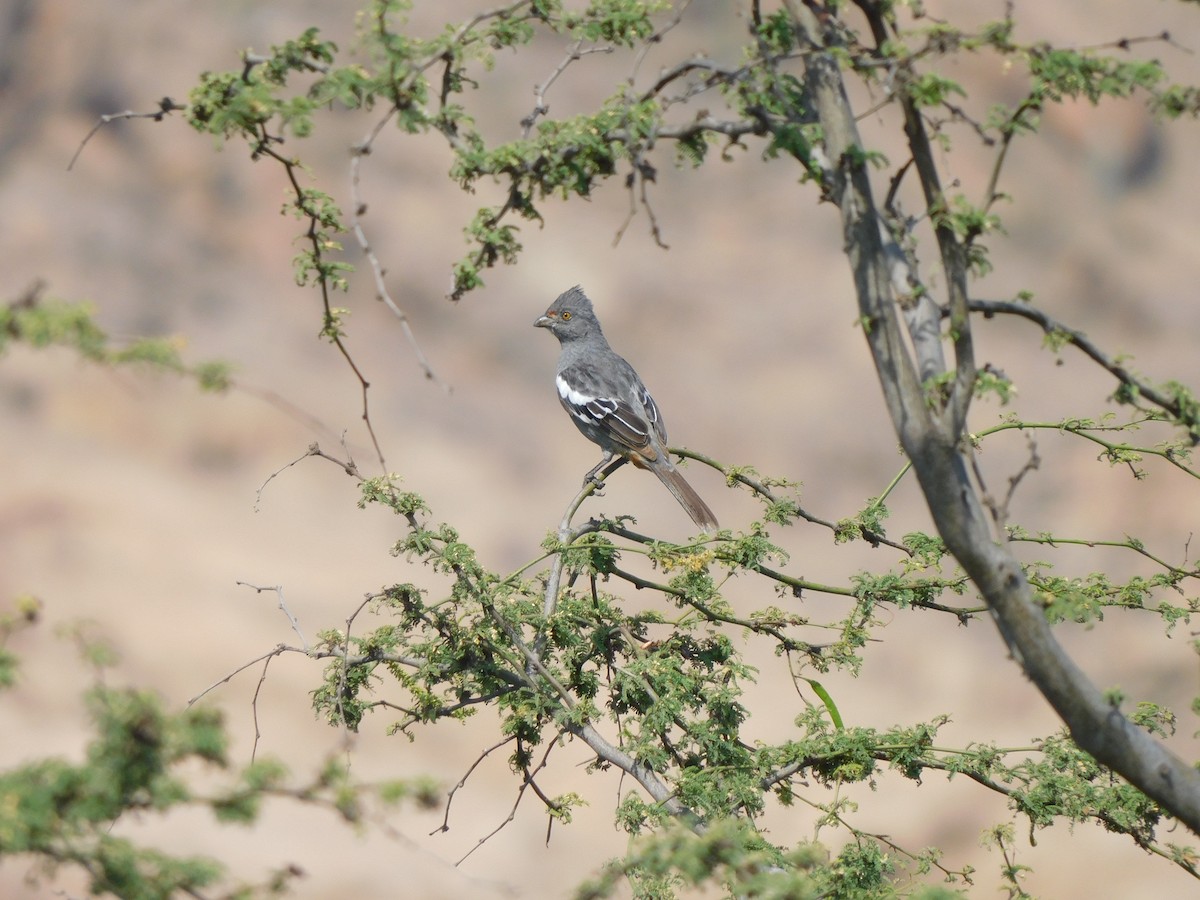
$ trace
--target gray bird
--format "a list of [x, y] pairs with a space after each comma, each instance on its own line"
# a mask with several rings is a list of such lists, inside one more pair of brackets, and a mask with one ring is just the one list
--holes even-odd
[[579, 430], [603, 450], [603, 458], [585, 477], [585, 483], [616, 456], [654, 473], [701, 529], [708, 533], [719, 528], [716, 517], [670, 461], [664, 422], [656, 404], [632, 366], [612, 350], [601, 329], [589, 299], [578, 285], [561, 294], [543, 315], [534, 322], [535, 327], [547, 327], [562, 345], [555, 379], [561, 403]]

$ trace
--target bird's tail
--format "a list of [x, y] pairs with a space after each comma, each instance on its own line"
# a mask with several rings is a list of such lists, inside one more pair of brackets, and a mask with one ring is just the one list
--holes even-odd
[[668, 463], [664, 465], [662, 460], [650, 466], [654, 473], [670, 491], [698, 527], [705, 532], [715, 532], [719, 527], [716, 516], [685, 479], [680, 472]]

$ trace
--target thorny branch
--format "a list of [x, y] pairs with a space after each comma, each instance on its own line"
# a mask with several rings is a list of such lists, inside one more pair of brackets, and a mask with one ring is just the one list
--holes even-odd
[[1002, 314], [1023, 318], [1038, 325], [1047, 336], [1074, 346], [1112, 375], [1123, 387], [1128, 388], [1133, 398], [1144, 398], [1162, 409], [1188, 430], [1193, 443], [1200, 442], [1200, 422], [1195, 411], [1187, 409], [1177, 396], [1172, 396], [1132, 373], [1123, 365], [1102, 350], [1082, 332], [1065, 325], [1031, 304], [1014, 301], [984, 300], [969, 300], [970, 311], [982, 313], [986, 317]]

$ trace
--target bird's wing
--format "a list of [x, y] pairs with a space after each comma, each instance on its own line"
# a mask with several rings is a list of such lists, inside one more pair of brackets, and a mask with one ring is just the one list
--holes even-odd
[[634, 392], [644, 411], [648, 423], [655, 433], [661, 446], [665, 447], [667, 443], [665, 424], [657, 405], [645, 387], [638, 378]]
[[656, 457], [656, 453], [645, 454], [652, 442], [651, 434], [659, 434], [661, 421], [656, 405], [638, 382], [638, 399], [650, 418], [650, 422], [628, 402], [620, 398], [615, 385], [608, 384], [593, 367], [583, 363], [576, 363], [561, 370], [555, 379], [562, 405], [586, 429], [601, 429], [617, 444], [651, 458]]

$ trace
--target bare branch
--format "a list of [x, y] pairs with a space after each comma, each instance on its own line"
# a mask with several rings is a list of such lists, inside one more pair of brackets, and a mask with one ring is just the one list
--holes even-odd
[[1033, 97], [1026, 97], [1014, 110], [1001, 130], [1000, 145], [985, 189], [983, 208], [986, 213], [1002, 195], [997, 192], [997, 185], [1013, 139], [1020, 131], [1020, 125], [1026, 116], [1041, 109], [1041, 101]]
[[521, 120], [522, 136], [528, 139], [538, 118], [550, 111], [545, 98], [550, 88], [558, 78], [562, 76], [569, 66], [586, 55], [598, 53], [611, 54], [614, 48], [608, 45], [584, 48], [582, 38], [571, 45], [565, 56], [546, 80], [534, 87], [535, 102], [534, 109]]
[[438, 376], [421, 348], [405, 311], [396, 303], [386, 285], [385, 277], [386, 271], [375, 252], [367, 236], [362, 220], [369, 208], [360, 193], [360, 171], [362, 159], [371, 153], [373, 144], [385, 125], [398, 111], [395, 105], [351, 151], [351, 230], [370, 266], [375, 284], [376, 299], [386, 304], [400, 324], [401, 329], [417, 363], [426, 379], [433, 381], [447, 393], [451, 393], [452, 387]]
[[184, 110], [188, 107], [184, 104], [178, 104], [169, 97], [164, 97], [159, 103], [159, 110], [152, 112], [144, 112], [140, 113], [129, 110], [119, 113], [101, 115], [98, 121], [82, 140], [72, 157], [66, 169], [71, 171], [88, 143], [102, 127], [113, 121], [122, 119], [147, 118], [159, 123], [171, 112]]
[[310, 646], [300, 629], [299, 623], [287, 607], [284, 600], [282, 585], [266, 586], [259, 586], [238, 580], [237, 585], [249, 587], [258, 593], [266, 591], [274, 591], [277, 597], [278, 608], [284, 613], [293, 629], [300, 639], [306, 653]]
[[[667, 87], [681, 78], [694, 72], [707, 72], [710, 76], [704, 80], [702, 89], [706, 89], [717, 83], [730, 83], [746, 73], [747, 67], [732, 69], [703, 56], [696, 56], [680, 62], [662, 71], [654, 84], [641, 93], [642, 101], [658, 96]], [[668, 105], [679, 100], [666, 100], [663, 105]], [[689, 91], [687, 96], [693, 96], [696, 91]]]
[[[626, 187], [629, 193], [629, 213], [615, 234], [612, 245], [616, 247], [620, 242], [627, 228], [636, 215], [639, 202], [646, 211], [650, 221], [651, 234], [657, 246], [664, 250], [669, 249], [669, 245], [665, 243], [655, 213], [648, 197], [647, 184], [655, 180], [655, 170], [643, 157], [638, 149], [632, 146], [628, 149], [633, 153], [632, 168], [626, 179]], [[635, 195], [635, 185], [638, 189]]]
[[524, 777], [512, 806], [506, 818], [502, 821], [490, 832], [479, 839], [476, 844], [455, 862], [455, 866], [460, 865], [484, 844], [502, 830], [515, 819], [516, 813], [527, 789], [532, 787], [535, 794], [549, 807], [553, 809], [560, 808], [542, 792], [535, 782], [534, 777], [547, 763], [549, 755], [556, 746], [556, 742], [561, 733], [557, 737], [549, 742], [541, 760], [531, 773], [527, 768], [523, 768]]
[[263, 667], [253, 695], [251, 704], [254, 729], [254, 738], [250, 758], [252, 763], [256, 760], [257, 751], [262, 735], [259, 721], [258, 708], [258, 703], [262, 687], [265, 683], [271, 662], [275, 659], [277, 655], [268, 655], [263, 662]]
[[444, 812], [443, 822], [439, 827], [429, 833], [431, 835], [450, 830], [448, 822], [452, 803], [457, 792], [462, 789], [475, 770], [491, 753], [516, 740], [516, 735], [510, 735], [487, 748], [474, 760], [461, 778], [451, 789], [448, 794]]
[[306, 652], [299, 648], [291, 647], [280, 643], [274, 649], [256, 657], [239, 666], [188, 700], [186, 705], [190, 707], [216, 688], [231, 681], [234, 677], [257, 663], [282, 654], [286, 652]]

